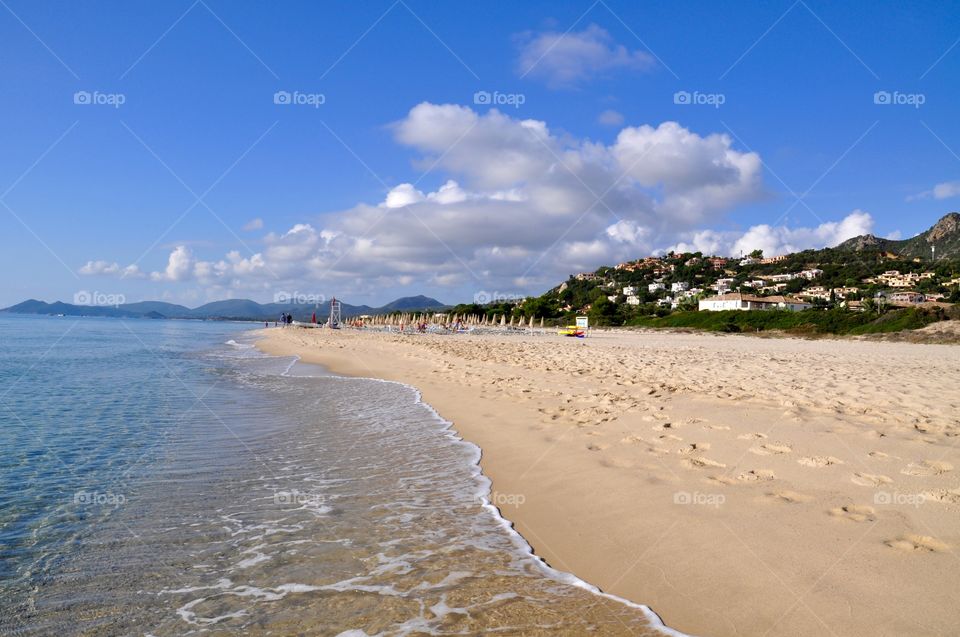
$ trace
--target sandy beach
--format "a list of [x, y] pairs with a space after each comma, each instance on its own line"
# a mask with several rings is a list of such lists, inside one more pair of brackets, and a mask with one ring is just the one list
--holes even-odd
[[288, 328], [263, 330], [259, 347], [270, 354], [297, 355], [340, 374], [389, 379], [413, 385], [464, 438], [482, 447], [482, 470], [494, 481], [493, 501], [546, 561], [612, 593], [651, 606], [671, 628], [697, 635], [955, 635], [960, 618], [960, 465], [960, 350], [956, 346], [841, 340], [763, 339], [732, 335], [598, 332], [585, 339], [565, 339], [552, 333], [497, 335], [401, 335], [366, 331]]

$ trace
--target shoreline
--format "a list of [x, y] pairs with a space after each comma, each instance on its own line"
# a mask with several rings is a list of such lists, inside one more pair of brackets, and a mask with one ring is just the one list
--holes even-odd
[[[506, 517], [500, 507], [490, 501], [490, 496], [494, 493], [492, 480], [483, 472], [483, 451], [479, 446], [463, 437], [456, 427], [454, 422], [445, 418], [429, 403], [423, 400], [422, 392], [416, 387], [400, 381], [355, 374], [340, 373], [318, 361], [306, 361], [298, 354], [287, 354], [273, 353], [258, 346], [263, 340], [259, 340], [254, 344], [261, 352], [270, 356], [292, 356], [296, 358], [287, 371], [288, 373], [297, 362], [319, 365], [332, 374], [343, 377], [397, 384], [413, 392], [415, 404], [421, 405], [430, 411], [433, 417], [445, 425], [445, 432], [475, 450], [475, 457], [472, 464], [477, 470], [477, 476], [486, 488], [484, 493], [478, 493], [482, 506], [505, 531], [520, 551], [527, 554], [548, 577], [558, 582], [588, 591], [590, 593], [640, 611], [649, 622], [651, 628], [661, 634], [673, 637], [695, 637], [678, 631], [666, 625], [658, 614], [648, 606], [607, 592], [569, 572], [555, 568], [536, 552], [530, 542], [517, 529], [515, 523]], [[261, 333], [266, 330], [259, 330], [254, 333]]]
[[[572, 399], [555, 387], [586, 388], [602, 371], [583, 369], [582, 350], [613, 360], [643, 351], [647, 340], [668, 341], [667, 347], [722, 352], [743, 343], [743, 336], [621, 334], [588, 338], [579, 343], [542, 337], [389, 335], [367, 332], [261, 329], [257, 347], [270, 354], [298, 356], [303, 362], [320, 364], [336, 374], [393, 380], [412, 387], [462, 439], [482, 449], [480, 467], [491, 484], [492, 503], [545, 565], [595, 585], [604, 593], [648, 607], [671, 629], [702, 635], [777, 634], [831, 630], [840, 634], [937, 634], [957, 619], [956, 596], [944, 592], [942, 578], [960, 573], [951, 552], [958, 540], [956, 523], [942, 523], [943, 516], [957, 513], [951, 502], [927, 503], [921, 523], [937, 527], [936, 536], [918, 533], [911, 507], [880, 507], [863, 504], [864, 486], [855, 481], [839, 485], [799, 485], [792, 477], [761, 468], [749, 469], [736, 478], [724, 475], [728, 458], [714, 459], [708, 442], [685, 443], [692, 451], [658, 449], [647, 434], [662, 424], [657, 412], [684, 417], [675, 426], [667, 423], [658, 436], [679, 444], [688, 422], [719, 408], [730, 412], [729, 401], [689, 395], [689, 386], [633, 387], [647, 380], [620, 373], [616, 389], [629, 388], [635, 405], [621, 405], [604, 419], [603, 404], [583, 405], [583, 399], [604, 395], [605, 384]], [[847, 562], [869, 558], [885, 562], [879, 570], [927, 581], [922, 595], [902, 596], [882, 590], [897, 584], [858, 574], [847, 590], [820, 592], [820, 583], [844, 586], [834, 575], [850, 575]], [[817, 537], [827, 532], [846, 536], [862, 525], [863, 537], [844, 551], [818, 549]], [[892, 599], [909, 605], [915, 596], [928, 600], [917, 611], [869, 617]], [[676, 497], [685, 493], [690, 499], [726, 497], [722, 506], [677, 506]], [[804, 404], [800, 420], [822, 419], [832, 410]], [[747, 407], [768, 417], [785, 407], [752, 400]], [[759, 443], [756, 450], [782, 461], [777, 442]], [[545, 350], [565, 350], [543, 367], [536, 359]], [[609, 436], [628, 441], [629, 454], [617, 454]], [[791, 464], [816, 463], [831, 456], [791, 457]], [[914, 351], [915, 344], [891, 343], [879, 347]], [[784, 542], [795, 543], [795, 556], [782, 556]], [[760, 341], [774, 350], [793, 340]], [[957, 481], [949, 479], [938, 492], [950, 494]], [[737, 451], [747, 465], [758, 456]], [[613, 423], [630, 431], [602, 432]], [[685, 463], [675, 471], [665, 465], [677, 459]], [[800, 341], [807, 348], [823, 347], [823, 342]], [[823, 518], [808, 519], [818, 503]], [[505, 504], [518, 494], [525, 501], [518, 505]], [[858, 470], [856, 476], [887, 477]], [[878, 343], [861, 343], [852, 346], [877, 348]]]

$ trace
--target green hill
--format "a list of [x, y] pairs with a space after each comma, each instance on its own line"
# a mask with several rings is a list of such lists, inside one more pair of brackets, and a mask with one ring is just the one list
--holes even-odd
[[960, 258], [960, 213], [951, 212], [941, 218], [934, 226], [912, 238], [903, 240], [894, 240], [879, 238], [873, 235], [864, 235], [852, 238], [838, 245], [838, 250], [855, 251], [875, 250], [894, 253], [906, 258], [939, 259]]

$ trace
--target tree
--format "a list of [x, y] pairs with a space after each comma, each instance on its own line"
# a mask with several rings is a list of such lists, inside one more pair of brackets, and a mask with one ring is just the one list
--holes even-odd
[[611, 301], [601, 294], [595, 298], [589, 311], [588, 315], [592, 323], [599, 325], [618, 324], [618, 310], [616, 304]]
[[763, 258], [763, 250], [761, 249], [756, 249], [751, 252], [749, 256], [755, 259], [759, 259]]

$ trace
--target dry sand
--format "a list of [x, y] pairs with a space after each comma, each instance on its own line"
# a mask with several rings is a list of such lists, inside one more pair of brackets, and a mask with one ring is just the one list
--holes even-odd
[[342, 374], [392, 379], [413, 385], [467, 439], [483, 448], [482, 470], [493, 480], [495, 502], [545, 560], [617, 595], [651, 606], [670, 627], [696, 635], [957, 635], [960, 624], [960, 348], [948, 345], [829, 340], [767, 339], [701, 334], [597, 333], [586, 339], [567, 339], [553, 335], [400, 335], [342, 330], [271, 329], [259, 346], [272, 354], [295, 354]]

